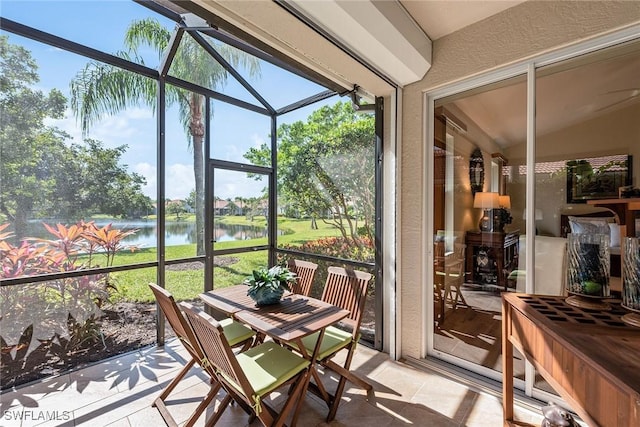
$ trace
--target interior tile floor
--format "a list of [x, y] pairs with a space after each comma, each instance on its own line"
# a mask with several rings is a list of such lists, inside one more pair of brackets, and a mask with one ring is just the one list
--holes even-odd
[[[57, 377], [37, 382], [0, 395], [0, 426], [77, 426], [81, 425], [130, 427], [137, 426], [161, 426], [165, 424], [152, 402], [188, 359], [178, 340], [172, 340], [163, 347], [153, 347], [130, 353]], [[502, 411], [500, 398], [428, 369], [390, 360], [387, 354], [360, 345], [352, 365], [358, 375], [366, 379], [373, 385], [374, 391], [368, 394], [350, 383], [346, 386], [336, 419], [327, 424], [325, 418], [327, 411], [326, 405], [314, 395], [306, 395], [298, 423], [299, 426], [479, 426], [502, 426]], [[170, 410], [181, 426], [209, 388], [205, 377], [196, 366], [179, 385], [168, 401]], [[236, 405], [228, 407], [217, 426], [260, 426], [258, 419], [249, 424], [249, 417]], [[523, 407], [516, 407], [517, 419], [539, 425], [543, 419], [539, 414]], [[336, 382], [335, 374], [325, 371], [323, 381], [330, 389]], [[209, 413], [220, 400], [216, 399], [207, 411]], [[197, 426], [204, 426], [204, 416], [198, 420]]]

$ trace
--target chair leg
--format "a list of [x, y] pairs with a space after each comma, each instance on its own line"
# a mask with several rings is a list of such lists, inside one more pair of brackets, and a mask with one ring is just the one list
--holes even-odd
[[319, 375], [318, 371], [314, 368], [311, 372], [312, 376], [315, 380], [316, 384], [316, 390], [319, 394], [322, 399], [326, 402], [329, 402], [330, 398], [330, 397], [321, 381], [320, 375]]
[[[209, 392], [193, 413], [189, 418], [184, 424], [184, 427], [191, 427], [193, 426], [216, 396], [221, 387], [221, 386], [217, 381], [213, 384], [212, 384]], [[214, 417], [219, 418], [218, 412], [221, 414], [224, 408], [222, 406], [211, 416]], [[209, 420], [205, 423], [209, 426]]]
[[[195, 359], [192, 358], [182, 369], [178, 374], [167, 386], [162, 392], [157, 399], [164, 401], [169, 395], [177, 385], [180, 382], [195, 363]], [[155, 401], [154, 404], [155, 407]]]
[[311, 373], [311, 367], [309, 367], [305, 373], [299, 377], [295, 384], [294, 390], [290, 395], [281, 412], [277, 425], [280, 425], [279, 421], [285, 422], [284, 421], [291, 409], [295, 408], [292, 419], [291, 427], [295, 427], [296, 425], [300, 410], [306, 394], [310, 379]]
[[337, 411], [346, 383], [347, 379], [362, 387], [368, 391], [372, 390], [372, 386], [363, 380], [359, 378], [349, 370], [355, 352], [355, 348], [353, 347], [348, 349], [348, 354], [343, 366], [338, 365], [330, 360], [323, 363], [323, 364], [336, 372], [340, 375], [340, 379], [334, 395], [333, 401], [332, 401], [329, 413], [327, 416], [326, 421], [329, 423], [335, 418]]
[[461, 291], [461, 284], [445, 284], [445, 301], [448, 300], [451, 302], [453, 310], [457, 308], [457, 303], [459, 302], [466, 306], [468, 305]]
[[449, 284], [445, 284], [445, 294], [444, 301], [450, 301], [453, 309], [455, 310], [457, 305], [457, 298], [454, 298], [454, 296], [451, 285]]
[[437, 321], [437, 327], [440, 328], [444, 322], [445, 316], [445, 304], [446, 294], [444, 290], [444, 284], [440, 283], [434, 283], [434, 314], [437, 313], [435, 320]]
[[[229, 404], [229, 403], [233, 401], [232, 396], [227, 393], [221, 402], [219, 407], [209, 419], [205, 422], [205, 427], [213, 427], [221, 417], [224, 411]], [[218, 385], [218, 390], [220, 387]]]
[[152, 406], [157, 408], [161, 416], [169, 427], [176, 427], [178, 426], [165, 404], [165, 401], [177, 385], [180, 382], [195, 363], [195, 359], [192, 358], [172, 380], [157, 398], [153, 402]]
[[373, 386], [352, 372], [330, 360], [327, 360], [324, 364], [325, 366], [339, 374], [343, 377], [347, 378], [349, 381], [363, 389], [370, 391], [373, 389]]
[[457, 294], [460, 299], [461, 303], [465, 305], [465, 306], [469, 306], [468, 305], [461, 290], [462, 284], [461, 284], [457, 286]]
[[451, 297], [454, 308], [455, 308], [458, 302], [462, 303], [463, 305], [467, 306], [467, 303], [462, 293], [461, 288], [462, 284], [460, 283], [455, 283], [457, 284], [450, 285], [450, 289], [453, 288], [455, 292], [455, 296], [453, 295], [453, 291], [449, 291], [451, 292]]

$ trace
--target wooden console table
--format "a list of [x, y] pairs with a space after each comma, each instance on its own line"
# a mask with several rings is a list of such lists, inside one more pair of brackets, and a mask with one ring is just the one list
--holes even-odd
[[[507, 277], [510, 272], [517, 267], [519, 236], [519, 231], [515, 231], [506, 233], [502, 232], [491, 232], [467, 231], [465, 236], [466, 252], [466, 271], [470, 276], [466, 279], [472, 283], [487, 283], [482, 277], [481, 272], [486, 271], [487, 275], [496, 274], [495, 284], [507, 290]], [[481, 251], [482, 253], [480, 257], [478, 256]]]
[[513, 401], [513, 347], [517, 348], [535, 367], [545, 379], [590, 427], [640, 426], [640, 328], [627, 327], [620, 319], [620, 314], [624, 313], [618, 304], [613, 303], [614, 309], [609, 312], [585, 310], [564, 304], [564, 297], [531, 295], [510, 293], [502, 295], [502, 316], [503, 404], [504, 426], [529, 425], [514, 420]]

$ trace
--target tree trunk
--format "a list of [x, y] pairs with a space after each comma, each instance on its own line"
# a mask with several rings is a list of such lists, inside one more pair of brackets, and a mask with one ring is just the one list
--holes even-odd
[[27, 237], [27, 227], [28, 223], [26, 210], [18, 209], [17, 210], [14, 216], [14, 223], [13, 221], [14, 229], [14, 238], [18, 246], [22, 240]]
[[204, 143], [203, 145], [205, 128], [202, 116], [202, 106], [205, 98], [196, 94], [191, 94], [190, 109], [191, 116], [189, 129], [193, 139], [193, 153], [194, 167], [195, 189], [196, 194], [195, 203], [196, 227], [196, 247], [197, 255], [203, 255], [205, 251], [204, 242], [204, 223], [205, 205], [204, 182]]

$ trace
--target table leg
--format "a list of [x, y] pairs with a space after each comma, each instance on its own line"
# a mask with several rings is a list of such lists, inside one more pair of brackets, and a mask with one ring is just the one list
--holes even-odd
[[503, 401], [503, 422], [504, 426], [511, 426], [514, 416], [513, 406], [514, 402], [513, 393], [513, 346], [509, 339], [511, 322], [510, 307], [503, 298], [502, 303], [502, 363], [503, 377], [502, 381]]
[[497, 273], [497, 285], [504, 288], [504, 292], [508, 290], [505, 274], [504, 259], [504, 253], [505, 249], [502, 247], [495, 249], [495, 253]]
[[[314, 350], [312, 355], [309, 355], [301, 339], [296, 341], [296, 342], [302, 356], [310, 361], [309, 372], [305, 378], [306, 384], [304, 385], [305, 395], [310, 383], [312, 375], [316, 380], [318, 390], [325, 401], [329, 402], [330, 397], [324, 388], [321, 382], [316, 369], [316, 362], [317, 356], [321, 347], [321, 343], [324, 335], [325, 329], [323, 328], [319, 333]], [[301, 395], [293, 414], [292, 421], [292, 426], [296, 425], [302, 403], [304, 399], [304, 395]]]

